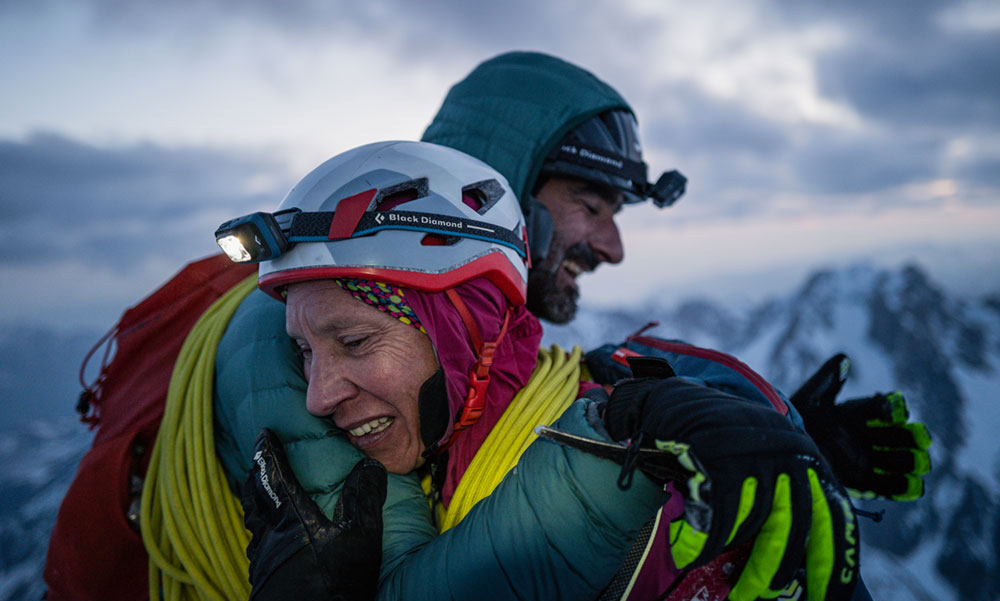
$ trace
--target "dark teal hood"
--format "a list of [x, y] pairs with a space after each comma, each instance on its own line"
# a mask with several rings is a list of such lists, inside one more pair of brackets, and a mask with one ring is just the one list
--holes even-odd
[[586, 70], [552, 56], [535, 52], [509, 52], [483, 62], [466, 77], [451, 88], [436, 116], [423, 135], [422, 140], [454, 148], [481, 159], [505, 176], [524, 208], [545, 157], [572, 128], [605, 111], [618, 108], [632, 112], [631, 108], [615, 90]]

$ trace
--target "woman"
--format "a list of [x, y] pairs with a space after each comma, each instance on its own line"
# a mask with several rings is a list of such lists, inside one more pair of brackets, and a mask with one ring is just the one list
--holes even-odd
[[[465, 483], [481, 477], [477, 465], [490, 438], [504, 431], [518, 391], [529, 388], [542, 330], [524, 307], [526, 250], [523, 217], [504, 179], [491, 168], [454, 150], [421, 143], [381, 143], [353, 150], [320, 165], [287, 195], [278, 214], [291, 215], [286, 240], [294, 246], [260, 267], [260, 289], [286, 302], [286, 328], [302, 356], [307, 385], [305, 408], [324, 420], [306, 426], [283, 421], [276, 429], [289, 448], [298, 447], [291, 463], [309, 493], [329, 510], [360, 450], [397, 475], [425, 470], [432, 481], [428, 494], [439, 506], [453, 510]], [[684, 516], [673, 524], [675, 547], [659, 550], [672, 578], [681, 574], [669, 561], [683, 567], [701, 565], [746, 542], [757, 539], [731, 598], [755, 598], [767, 588], [780, 589], [791, 580], [805, 556], [811, 599], [844, 592], [854, 584], [856, 542], [848, 530], [854, 524], [813, 445], [775, 413], [672, 376], [667, 365], [635, 365], [645, 376], [613, 391], [610, 399], [599, 390], [566, 407], [554, 428], [585, 440], [605, 443], [594, 448], [626, 462], [626, 466], [546, 440], [531, 444], [499, 486], [457, 525], [433, 540], [424, 503], [411, 478], [390, 478], [379, 595], [386, 598], [596, 598], [624, 560], [636, 532], [672, 497], [663, 487], [671, 477], [684, 485]], [[273, 438], [263, 440], [250, 466], [226, 449], [247, 450], [246, 416], [217, 400], [220, 457], [231, 475], [257, 466], [247, 486], [247, 522], [255, 536], [249, 552], [255, 594], [278, 599], [289, 590], [283, 583], [300, 582], [312, 569], [324, 575], [320, 588], [334, 595], [338, 584], [358, 580], [359, 561], [330, 565], [317, 557], [342, 557], [345, 552], [356, 560], [371, 544], [372, 537], [347, 536], [356, 526], [371, 534], [359, 491], [377, 489], [370, 464], [362, 462], [344, 493], [338, 520], [332, 529], [317, 514], [282, 531], [304, 499]], [[296, 411], [295, 405], [276, 399], [270, 414]], [[333, 435], [331, 425], [343, 429], [354, 453]], [[317, 475], [308, 472], [321, 463], [338, 466]], [[217, 365], [217, 381], [224, 383], [229, 365]], [[646, 460], [652, 443], [668, 451]], [[613, 440], [633, 439], [629, 447], [611, 445]], [[637, 464], [643, 472], [628, 483]], [[675, 506], [667, 520], [682, 517]]]

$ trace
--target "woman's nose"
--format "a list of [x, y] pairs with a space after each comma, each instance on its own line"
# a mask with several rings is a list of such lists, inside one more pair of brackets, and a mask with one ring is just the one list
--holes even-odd
[[328, 360], [315, 361], [315, 358], [309, 368], [308, 385], [306, 399], [307, 409], [311, 414], [322, 417], [329, 416], [333, 414], [341, 403], [357, 394], [357, 388], [350, 379], [343, 366], [334, 361]]

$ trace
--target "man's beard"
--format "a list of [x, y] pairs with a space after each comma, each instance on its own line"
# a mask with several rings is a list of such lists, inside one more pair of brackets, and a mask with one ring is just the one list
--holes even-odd
[[561, 290], [557, 282], [560, 269], [565, 258], [573, 261], [586, 270], [591, 270], [597, 266], [598, 262], [594, 257], [587, 243], [580, 241], [562, 252], [560, 242], [556, 236], [552, 242], [548, 255], [529, 271], [528, 283], [527, 306], [528, 310], [537, 317], [556, 324], [564, 324], [573, 320], [577, 311], [579, 292], [576, 287], [568, 286]]

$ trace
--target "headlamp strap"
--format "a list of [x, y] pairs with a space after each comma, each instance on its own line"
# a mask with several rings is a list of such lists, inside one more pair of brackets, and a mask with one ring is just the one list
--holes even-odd
[[489, 371], [495, 356], [496, 351], [507, 331], [511, 315], [511, 308], [508, 302], [505, 311], [504, 320], [496, 340], [491, 342], [484, 342], [479, 329], [471, 313], [454, 289], [447, 289], [445, 293], [458, 312], [464, 324], [475, 349], [477, 360], [470, 374], [470, 387], [458, 421], [453, 429], [452, 440], [459, 431], [472, 426], [478, 421], [485, 409], [486, 391], [490, 382], [490, 376]]
[[562, 144], [553, 158], [550, 154], [549, 161], [564, 161], [588, 168], [595, 169], [629, 180], [641, 187], [646, 187], [647, 183], [647, 166], [645, 162], [632, 160], [603, 148], [573, 142]]
[[385, 230], [402, 230], [419, 231], [446, 236], [457, 236], [492, 241], [511, 248], [523, 258], [527, 256], [527, 250], [522, 231], [517, 228], [510, 230], [491, 223], [459, 217], [407, 211], [396, 209], [388, 211], [366, 211], [370, 198], [364, 196], [375, 191], [369, 191], [340, 201], [336, 211], [300, 212], [294, 216], [288, 236], [289, 242], [325, 242], [367, 236]]

